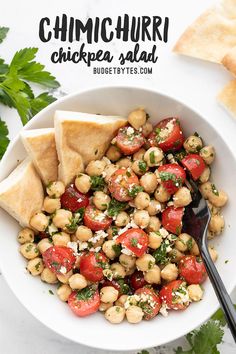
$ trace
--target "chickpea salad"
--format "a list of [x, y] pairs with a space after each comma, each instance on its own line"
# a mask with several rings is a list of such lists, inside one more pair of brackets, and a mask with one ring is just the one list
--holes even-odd
[[[209, 240], [223, 232], [225, 222], [220, 210], [227, 203], [227, 195], [212, 182], [210, 166], [215, 158], [215, 150], [213, 146], [205, 144], [197, 132], [185, 138], [181, 125], [181, 119], [174, 117], [165, 118], [154, 126], [150, 123], [148, 114], [142, 109], [136, 109], [129, 114], [126, 126], [119, 128], [103, 158], [89, 162], [84, 173], [80, 173], [68, 187], [60, 181], [52, 181], [47, 185], [42, 210], [31, 217], [30, 226], [21, 230], [18, 235], [20, 246], [20, 252], [27, 261], [27, 270], [31, 275], [40, 277], [42, 281], [51, 284], [57, 284], [56, 292], [60, 300], [66, 303], [75, 315], [82, 317], [90, 315], [98, 311], [102, 312], [107, 320], [112, 323], [121, 323], [124, 319], [133, 324], [145, 320], [150, 320], [160, 314], [165, 317], [174, 310], [185, 310], [191, 303], [200, 301], [204, 294], [203, 283], [207, 276], [196, 242], [189, 234], [182, 232], [185, 207], [191, 203], [192, 197], [186, 180], [189, 175], [198, 185], [203, 197], [207, 200], [211, 213], [208, 234]], [[209, 247], [211, 257], [215, 262], [219, 254], [214, 248]]]

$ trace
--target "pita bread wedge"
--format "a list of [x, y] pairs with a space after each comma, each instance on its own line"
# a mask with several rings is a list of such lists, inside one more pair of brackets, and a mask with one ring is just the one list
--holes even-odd
[[227, 84], [219, 94], [218, 97], [219, 102], [236, 118], [236, 80], [232, 80]]
[[68, 185], [78, 173], [83, 172], [84, 168], [90, 161], [102, 158], [106, 151], [117, 130], [126, 124], [127, 120], [121, 117], [115, 116], [106, 116], [76, 112], [62, 111], [56, 111], [54, 121], [56, 145], [59, 161], [59, 179]]
[[44, 198], [44, 193], [42, 183], [35, 169], [32, 161], [28, 157], [19, 165], [16, 168], [9, 176], [0, 183], [0, 206], [10, 214], [14, 218], [19, 222], [21, 226], [26, 227], [30, 227], [29, 222], [32, 215], [37, 212], [41, 210]]
[[213, 7], [205, 12], [185, 31], [176, 44], [173, 50], [178, 53], [214, 62], [221, 63], [223, 58], [236, 44], [236, 0], [223, 0], [220, 4]]
[[235, 76], [236, 76], [236, 47], [234, 47], [223, 57], [222, 62], [222, 63], [226, 68], [228, 70]]
[[25, 148], [32, 160], [36, 169], [45, 185], [52, 181], [56, 181], [58, 177], [58, 161], [55, 142], [55, 134], [53, 128], [46, 128], [44, 129], [25, 130], [21, 134], [21, 138]]

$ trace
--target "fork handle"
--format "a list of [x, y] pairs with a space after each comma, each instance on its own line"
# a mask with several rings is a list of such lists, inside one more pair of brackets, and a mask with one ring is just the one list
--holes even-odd
[[200, 248], [202, 258], [204, 262], [207, 272], [212, 284], [220, 304], [225, 315], [226, 321], [236, 343], [236, 311], [231, 299], [226, 289], [216, 268], [211, 258], [207, 245], [207, 240], [204, 241]]

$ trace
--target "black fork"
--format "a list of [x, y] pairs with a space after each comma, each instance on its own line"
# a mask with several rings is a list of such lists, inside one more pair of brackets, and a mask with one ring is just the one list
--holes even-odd
[[212, 260], [208, 249], [207, 238], [207, 230], [211, 215], [207, 204], [205, 200], [201, 195], [196, 184], [193, 180], [189, 179], [186, 184], [190, 189], [192, 193], [192, 201], [190, 205], [185, 208], [185, 212], [183, 220], [183, 232], [187, 233], [193, 237], [197, 243], [202, 258], [210, 280], [212, 284], [225, 316], [227, 322], [236, 343], [236, 311], [230, 297], [218, 272]]

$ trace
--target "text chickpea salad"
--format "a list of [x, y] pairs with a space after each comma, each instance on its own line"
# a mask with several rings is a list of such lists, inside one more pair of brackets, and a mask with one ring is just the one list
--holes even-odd
[[[67, 302], [72, 311], [78, 316], [83, 317], [99, 311], [104, 312], [106, 319], [112, 323], [121, 323], [125, 318], [131, 323], [139, 323], [142, 319], [149, 320], [161, 313], [164, 317], [168, 315], [168, 310], [184, 310], [193, 302], [200, 301], [203, 296], [202, 284], [206, 278], [206, 271], [200, 256], [198, 247], [191, 235], [181, 232], [184, 208], [192, 202], [191, 194], [185, 183], [187, 172], [196, 181], [203, 196], [207, 200], [212, 214], [209, 226], [209, 239], [221, 233], [224, 227], [224, 219], [220, 211], [227, 201], [227, 196], [210, 181], [210, 166], [216, 156], [213, 146], [204, 146], [201, 137], [196, 133], [185, 140], [179, 119], [173, 117], [164, 119], [154, 126], [148, 121], [148, 116], [144, 110], [139, 109], [130, 113], [127, 126], [120, 128], [103, 158], [89, 163], [84, 173], [78, 175], [73, 183], [66, 187], [59, 181], [51, 182], [47, 187], [42, 211], [34, 215], [29, 222], [33, 229], [25, 228], [19, 232], [20, 252], [28, 260], [27, 269], [34, 276], [40, 275], [42, 281], [51, 284], [58, 283], [57, 294], [62, 301]], [[213, 261], [217, 259], [216, 249], [209, 248]]]

